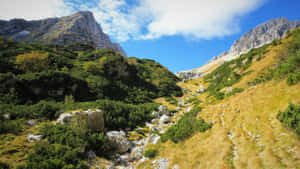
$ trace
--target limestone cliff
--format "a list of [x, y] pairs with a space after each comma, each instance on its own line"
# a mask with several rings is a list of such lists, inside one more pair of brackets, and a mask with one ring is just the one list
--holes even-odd
[[100, 49], [111, 48], [117, 51], [126, 57], [126, 54], [119, 44], [111, 42], [110, 38], [103, 32], [100, 26], [96, 21], [92, 13], [87, 11], [82, 11], [76, 13], [72, 15], [59, 18], [52, 18], [40, 20], [32, 21], [27, 21], [23, 19], [15, 19], [8, 21], [0, 20], [0, 36], [4, 37], [11, 38], [18, 41], [29, 42], [51, 43], [58, 44], [69, 44], [74, 42], [89, 43], [93, 44], [96, 48]]

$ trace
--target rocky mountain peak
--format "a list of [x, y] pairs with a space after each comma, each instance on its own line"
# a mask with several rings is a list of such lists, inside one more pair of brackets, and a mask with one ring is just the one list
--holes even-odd
[[219, 55], [214, 57], [203, 66], [197, 68], [190, 71], [184, 71], [176, 73], [176, 75], [184, 79], [191, 79], [198, 78], [210, 72], [206, 70], [214, 65], [223, 63], [234, 59], [245, 53], [249, 52], [252, 48], [258, 48], [262, 46], [270, 43], [274, 40], [280, 39], [285, 35], [287, 31], [300, 27], [300, 21], [290, 21], [286, 18], [276, 18], [268, 21], [257, 26], [240, 37], [242, 38], [237, 39], [231, 47], [229, 51], [226, 51]]
[[55, 43], [53, 44], [68, 44], [76, 42], [87, 43], [93, 44], [96, 48], [101, 49], [109, 48], [113, 49], [117, 51], [125, 57], [126, 57], [126, 54], [119, 44], [115, 43], [112, 43], [108, 35], [105, 34], [100, 26], [96, 21], [94, 17], [92, 12], [86, 11], [80, 11], [70, 16], [66, 16], [59, 18], [50, 18], [41, 20], [31, 21], [27, 21], [23, 19], [15, 19], [8, 21], [0, 21], [0, 36], [9, 38], [13, 38], [14, 40], [26, 42]]

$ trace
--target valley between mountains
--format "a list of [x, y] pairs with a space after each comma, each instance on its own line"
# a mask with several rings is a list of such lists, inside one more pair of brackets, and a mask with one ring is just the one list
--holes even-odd
[[[131, 57], [127, 58], [122, 49], [110, 41], [95, 22], [91, 13], [81, 12], [69, 17], [50, 19], [45, 22], [28, 22], [20, 20], [0, 23], [9, 27], [19, 22], [23, 23], [21, 28], [15, 29], [7, 37], [0, 38], [0, 169], [128, 169], [296, 169], [300, 169], [300, 33], [297, 23], [289, 23], [285, 20], [272, 21], [280, 25], [291, 24], [289, 29], [284, 30], [281, 37], [276, 36], [272, 41], [253, 47], [229, 60], [223, 61], [218, 60], [215, 64], [202, 67], [200, 73], [195, 76], [188, 75], [184, 72], [176, 76], [166, 68], [153, 60]], [[95, 29], [88, 28], [86, 38], [90, 42], [94, 40], [91, 35], [101, 32], [102, 41], [98, 39], [95, 43], [86, 43], [80, 40], [72, 44], [72, 39], [81, 33], [80, 23], [85, 22], [85, 17]], [[52, 30], [67, 21], [73, 24], [68, 28], [60, 27], [60, 35], [54, 36]], [[25, 29], [31, 33], [20, 37], [19, 32]], [[44, 33], [51, 30], [51, 37]], [[50, 27], [46, 27], [40, 23], [46, 23]]]

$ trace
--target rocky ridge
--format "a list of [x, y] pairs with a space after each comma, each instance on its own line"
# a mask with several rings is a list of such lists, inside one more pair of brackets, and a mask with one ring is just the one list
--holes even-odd
[[125, 57], [126, 57], [126, 54], [120, 45], [116, 43], [112, 43], [108, 35], [105, 34], [102, 29], [96, 21], [92, 13], [88, 11], [82, 11], [74, 14], [70, 16], [66, 16], [59, 18], [50, 18], [41, 20], [27, 21], [23, 19], [13, 19], [9, 21], [0, 20], [0, 36], [2, 37], [11, 38], [18, 41], [25, 42], [54, 43], [52, 44], [70, 44], [76, 42], [84, 43], [88, 43], [92, 44], [95, 48], [100, 49], [104, 49], [109, 48], [113, 49], [117, 51]]
[[285, 18], [276, 18], [259, 25], [245, 34], [240, 38], [234, 42], [229, 51], [225, 51], [221, 54], [219, 56], [215, 56], [209, 61], [204, 65], [198, 68], [188, 71], [177, 72], [176, 75], [184, 80], [191, 79], [196, 79], [202, 77], [206, 74], [212, 71], [211, 67], [215, 65], [224, 63], [224, 62], [232, 60], [249, 51], [254, 48], [258, 48], [262, 46], [270, 43], [274, 40], [280, 39], [285, 35], [287, 31], [300, 27], [300, 21], [290, 21]]

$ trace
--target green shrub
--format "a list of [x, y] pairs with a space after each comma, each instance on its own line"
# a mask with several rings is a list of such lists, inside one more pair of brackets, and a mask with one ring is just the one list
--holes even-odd
[[295, 30], [288, 35], [292, 36], [292, 40], [287, 44], [284, 47], [280, 52], [278, 52], [277, 56], [280, 61], [279, 62], [275, 67], [270, 68], [266, 74], [263, 74], [263, 76], [259, 75], [254, 81], [249, 84], [251, 85], [255, 85], [274, 78], [277, 79], [282, 79], [286, 78], [287, 84], [292, 85], [297, 84], [300, 80], [300, 32], [299, 30]]
[[0, 161], [0, 169], [10, 169], [11, 167], [7, 164], [5, 163]]
[[20, 118], [33, 119], [42, 118], [52, 120], [56, 119], [57, 117], [56, 115], [62, 106], [56, 103], [57, 102], [42, 101], [38, 103], [31, 105], [22, 105], [4, 104], [0, 104], [0, 114], [8, 113], [12, 116], [13, 120], [15, 118]]
[[207, 130], [212, 127], [212, 124], [208, 123], [207, 123], [202, 119], [197, 119], [197, 113], [202, 109], [200, 108], [196, 108], [192, 110], [184, 115], [178, 122], [178, 123], [170, 127], [162, 136], [161, 140], [164, 142], [170, 139], [171, 140], [176, 143], [183, 140], [188, 138], [197, 132], [203, 132]]
[[279, 112], [277, 116], [277, 117], [284, 125], [293, 129], [297, 132], [296, 133], [300, 134], [300, 106], [290, 103], [286, 110], [282, 112], [280, 110]]
[[222, 92], [219, 91], [225, 87], [231, 86], [236, 83], [240, 81], [243, 76], [247, 75], [247, 72], [243, 74], [240, 74], [235, 71], [236, 69], [245, 70], [250, 67], [255, 56], [262, 57], [267, 51], [268, 45], [264, 46], [259, 48], [253, 49], [247, 53], [242, 55], [238, 58], [228, 62], [226, 62], [217, 68], [212, 72], [206, 76], [204, 77], [205, 81], [210, 83], [208, 87], [207, 86], [207, 90], [210, 94], [212, 96], [219, 100], [223, 99], [227, 96]]
[[179, 105], [178, 104], [177, 100], [172, 97], [166, 97], [165, 100], [171, 104], [175, 105]]
[[57, 124], [58, 125], [46, 125], [41, 127], [40, 130], [41, 134], [44, 135], [44, 136], [50, 144], [60, 144], [68, 146], [74, 148], [82, 148], [86, 147], [87, 143], [85, 139], [84, 141], [84, 138], [80, 137], [79, 134], [74, 132], [69, 126]]
[[73, 128], [66, 125], [62, 125], [56, 124], [58, 125], [46, 125], [42, 127], [41, 127], [40, 131], [42, 135], [44, 135], [48, 142], [48, 143], [53, 144], [59, 144], [74, 148], [86, 150], [86, 151], [91, 150], [95, 151], [96, 154], [100, 156], [104, 156], [108, 154], [112, 151], [112, 147], [110, 142], [105, 134], [101, 132], [92, 132], [94, 131], [88, 129], [84, 132], [78, 130], [74, 130]]
[[225, 97], [228, 97], [233, 95], [237, 93], [243, 92], [245, 90], [242, 88], [232, 88], [234, 89], [230, 92], [225, 94]]
[[25, 165], [18, 167], [18, 169], [38, 169], [36, 168], [45, 169], [59, 169], [57, 168], [66, 169], [88, 169], [87, 165], [82, 161], [81, 160], [84, 155], [84, 154], [79, 152], [81, 151], [77, 148], [72, 148], [64, 145], [56, 144], [41, 143], [37, 143], [33, 148], [33, 152], [32, 150], [27, 157], [27, 160]]
[[153, 158], [158, 154], [158, 150], [156, 149], [149, 149], [144, 152], [144, 156], [149, 158]]
[[[18, 134], [21, 130], [22, 132], [22, 128], [24, 124], [24, 121], [22, 120], [9, 120], [5, 119], [5, 120], [0, 118], [0, 134], [4, 134], [9, 133]], [[2, 116], [1, 113], [0, 116]]]

